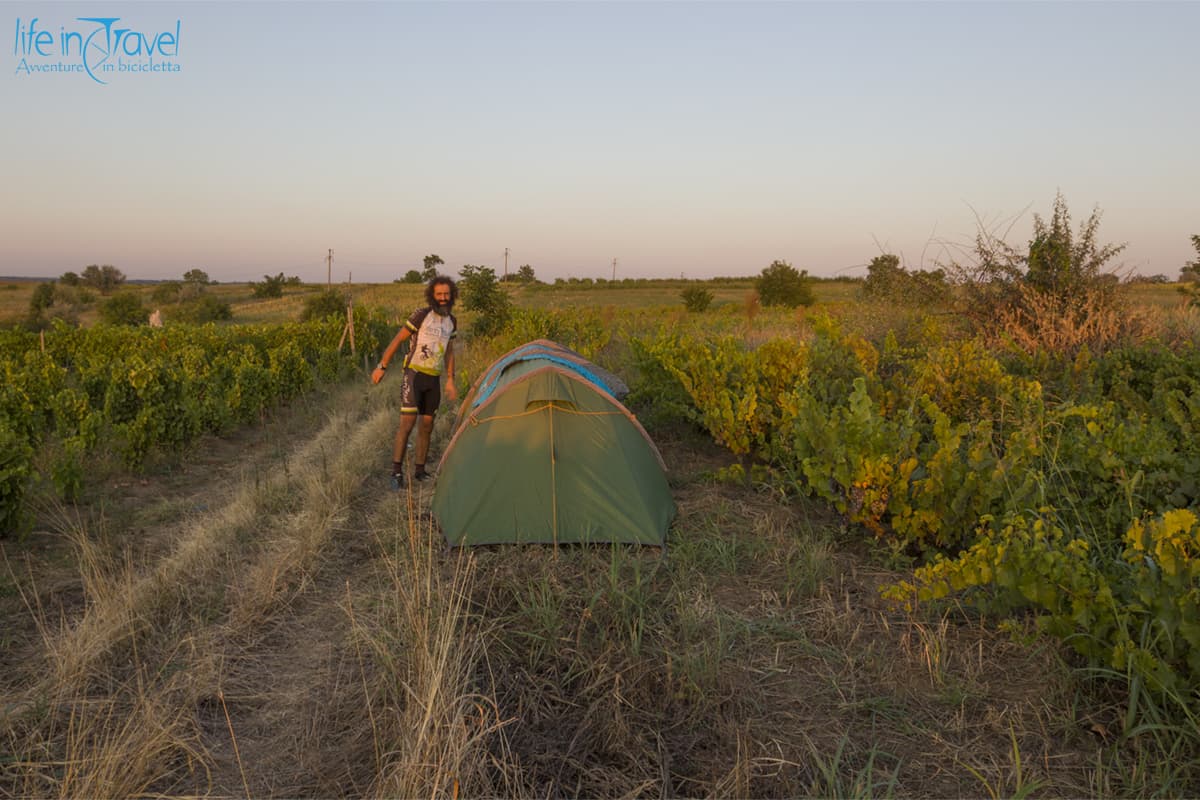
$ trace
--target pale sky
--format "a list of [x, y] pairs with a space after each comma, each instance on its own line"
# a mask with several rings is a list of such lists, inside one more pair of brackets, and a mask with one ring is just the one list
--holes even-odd
[[[1077, 225], [1099, 206], [1101, 242], [1128, 242], [1121, 259], [1129, 270], [1173, 277], [1195, 254], [1189, 236], [1200, 233], [1200, 2], [1077, 3], [542, 2], [150, 3], [98, 0], [86, 3], [0, 2], [0, 138], [5, 156], [0, 204], [0, 275], [56, 276], [92, 263], [113, 263], [132, 278], [177, 278], [194, 266], [218, 280], [247, 280], [278, 272], [323, 281], [331, 248], [334, 280], [391, 281], [436, 252], [453, 272], [466, 263], [502, 269], [532, 264], [539, 278], [612, 276], [653, 277], [753, 275], [778, 258], [817, 275], [864, 275], [866, 261], [883, 250], [900, 254], [909, 268], [932, 268], [984, 225], [1012, 225], [1009, 243], [1028, 242], [1034, 212], [1047, 216], [1060, 189]], [[105, 50], [103, 30], [81, 56], [79, 44], [102, 26], [78, 17], [118, 19], [110, 27], [132, 31]], [[153, 63], [178, 68], [171, 72], [114, 71]]]

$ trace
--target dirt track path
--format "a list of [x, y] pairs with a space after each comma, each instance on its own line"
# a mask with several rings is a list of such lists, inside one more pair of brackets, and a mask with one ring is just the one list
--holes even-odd
[[[354, 384], [274, 413], [270, 422], [227, 439], [201, 441], [178, 465], [154, 468], [146, 477], [117, 478], [73, 512], [60, 509], [43, 515], [34, 533], [24, 542], [0, 542], [9, 568], [1, 599], [6, 643], [0, 662], [0, 721], [15, 730], [39, 703], [72, 708], [99, 685], [119, 686], [120, 699], [98, 729], [112, 730], [112, 715], [131, 715], [150, 698], [174, 720], [173, 735], [190, 755], [150, 786], [168, 794], [223, 796], [359, 795], [374, 766], [349, 763], [348, 754], [363, 751], [362, 737], [372, 735], [365, 719], [336, 720], [342, 695], [363, 691], [362, 663], [350, 639], [353, 602], [384, 579], [376, 562], [384, 531], [427, 503], [430, 486], [420, 485], [415, 496], [394, 494], [384, 478], [396, 416], [390, 392]], [[43, 721], [47, 743], [61, 737], [62, 725]]]
[[[361, 762], [361, 753], [372, 751], [370, 722], [358, 715], [346, 718], [345, 709], [361, 709], [365, 664], [352, 638], [353, 608], [376, 594], [387, 579], [379, 565], [380, 548], [410, 511], [427, 505], [431, 487], [421, 484], [414, 495], [393, 493], [385, 478], [396, 416], [384, 393], [351, 386], [334, 397], [323, 425], [305, 442], [301, 433], [288, 454], [299, 486], [263, 525], [270, 543], [239, 571], [228, 615], [215, 627], [213, 643], [219, 652], [218, 695], [197, 709], [202, 748], [208, 755], [211, 775], [173, 791], [216, 795], [285, 796], [361, 795], [375, 772], [375, 764]], [[337, 447], [309, 452], [312, 442], [323, 439]]]

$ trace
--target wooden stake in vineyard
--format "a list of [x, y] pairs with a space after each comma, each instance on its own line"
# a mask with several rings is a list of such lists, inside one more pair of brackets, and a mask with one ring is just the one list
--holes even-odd
[[[338, 348], [340, 354], [348, 334], [352, 355], [356, 355], [353, 309], [352, 291], [348, 290], [347, 295], [347, 321], [342, 333]], [[349, 273], [348, 286], [352, 286], [352, 273]]]

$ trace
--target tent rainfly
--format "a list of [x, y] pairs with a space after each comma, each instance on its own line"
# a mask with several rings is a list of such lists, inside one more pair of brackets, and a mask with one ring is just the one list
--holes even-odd
[[491, 365], [464, 397], [454, 432], [441, 459], [432, 510], [450, 544], [617, 542], [662, 546], [676, 510], [659, 452], [632, 413], [620, 401], [629, 390], [620, 380], [569, 349], [548, 340], [537, 340], [510, 351]]

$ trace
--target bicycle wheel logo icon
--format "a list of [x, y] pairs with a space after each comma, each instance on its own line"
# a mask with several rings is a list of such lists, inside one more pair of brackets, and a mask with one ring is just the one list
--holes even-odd
[[111, 58], [114, 50], [112, 38], [112, 24], [120, 18], [78, 18], [82, 22], [96, 22], [100, 26], [90, 33], [84, 41], [82, 49], [81, 58], [84, 69], [89, 76], [98, 83], [107, 84], [97, 74]]

